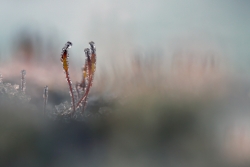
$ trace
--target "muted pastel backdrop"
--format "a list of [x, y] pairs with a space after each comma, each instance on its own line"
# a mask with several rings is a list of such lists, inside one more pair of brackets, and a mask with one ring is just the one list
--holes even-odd
[[[73, 1], [59, 0], [50, 1], [46, 0], [37, 1], [27, 0], [0, 0], [0, 72], [3, 76], [3, 84], [0, 82], [0, 166], [47, 166], [51, 167], [64, 166], [178, 166], [205, 166], [249, 166], [250, 148], [250, 116], [249, 112], [250, 88], [249, 66], [250, 62], [250, 2], [246, 0], [188, 0], [123, 0], [119, 1], [111, 0], [77, 0]], [[66, 123], [56, 113], [55, 106], [65, 101], [71, 102], [60, 60], [61, 49], [68, 40], [74, 44], [69, 51], [69, 69], [72, 82], [81, 81], [81, 68], [84, 62], [84, 48], [88, 47], [88, 41], [95, 41], [97, 49], [97, 69], [83, 120]], [[30, 103], [22, 106], [15, 95], [8, 93], [9, 84], [20, 84], [20, 72], [23, 68], [27, 71], [26, 80], [26, 94], [31, 98]], [[49, 85], [49, 95], [47, 113], [43, 116], [43, 103], [42, 92], [45, 85]], [[52, 115], [58, 119], [50, 119]]]
[[53, 46], [58, 52], [67, 40], [73, 41], [74, 47], [74, 57], [76, 59], [82, 55], [87, 42], [91, 40], [95, 41], [98, 45], [99, 59], [104, 60], [108, 54], [122, 57], [132, 53], [137, 49], [147, 52], [151, 49], [160, 48], [165, 52], [169, 52], [180, 42], [184, 40], [188, 43], [196, 40], [197, 43], [203, 42], [203, 45], [211, 45], [225, 54], [236, 67], [243, 72], [247, 70], [250, 61], [249, 54], [250, 35], [249, 31], [250, 27], [249, 10], [250, 3], [246, 0], [237, 1], [229, 0], [220, 0], [216, 1], [204, 0], [192, 0], [188, 1], [174, 0], [141, 1], [141, 0], [116, 1], [112, 0], [100, 1], [96, 0], [88, 1], [77, 0], [71, 1], [46, 1], [48, 0], [39, 1], [19, 0], [8, 1], [0, 0], [0, 44], [1, 62], [10, 57], [12, 53], [16, 36], [26, 31], [37, 35], [40, 39], [39, 48], [44, 49], [43, 55], [46, 56], [46, 50]]

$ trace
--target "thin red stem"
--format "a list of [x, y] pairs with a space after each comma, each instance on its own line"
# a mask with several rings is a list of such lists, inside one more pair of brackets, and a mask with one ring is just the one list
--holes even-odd
[[92, 85], [92, 77], [93, 79], [92, 74], [90, 77], [88, 86], [87, 86], [85, 94], [83, 96], [78, 102], [76, 106], [76, 110], [77, 109], [81, 106], [79, 105], [84, 102], [83, 108], [84, 106], [85, 108], [86, 102], [86, 100], [90, 90], [90, 88]]
[[71, 82], [69, 75], [69, 74], [68, 70], [65, 70], [66, 78], [66, 79], [68, 83], [71, 97], [72, 103], [73, 112], [72, 115], [75, 111], [75, 101], [73, 93], [73, 90]]

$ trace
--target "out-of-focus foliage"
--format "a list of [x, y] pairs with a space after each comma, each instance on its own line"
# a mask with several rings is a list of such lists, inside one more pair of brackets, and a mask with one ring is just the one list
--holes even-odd
[[[21, 107], [10, 105], [6, 102], [0, 109], [0, 134], [1, 132], [0, 142], [1, 166], [46, 166], [50, 167], [71, 165], [76, 166], [147, 166], [226, 166], [232, 165], [235, 166], [241, 166], [249, 163], [248, 158], [249, 131], [248, 122], [249, 115], [247, 111], [249, 97], [241, 92], [244, 91], [243, 86], [239, 90], [233, 81], [229, 90], [227, 96], [216, 98], [204, 95], [197, 98], [180, 93], [178, 97], [168, 94], [151, 91], [142, 93], [142, 92], [113, 100], [113, 104], [100, 98], [90, 99], [88, 107], [86, 109], [86, 119], [82, 120], [72, 120], [67, 123], [63, 120], [57, 119], [55, 122], [42, 116], [42, 109], [34, 109], [28, 104]], [[245, 121], [241, 121], [244, 116]], [[237, 143], [242, 142], [243, 145]]]

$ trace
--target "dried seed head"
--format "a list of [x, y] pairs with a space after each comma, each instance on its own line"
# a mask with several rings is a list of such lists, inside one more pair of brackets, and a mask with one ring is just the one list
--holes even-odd
[[92, 54], [95, 54], [96, 53], [96, 49], [95, 44], [92, 40], [91, 42], [89, 42], [90, 47]]
[[66, 70], [67, 72], [68, 68], [68, 60], [67, 60], [69, 55], [68, 54], [68, 49], [71, 48], [72, 44], [72, 43], [68, 41], [62, 49], [61, 58], [62, 59], [60, 59], [63, 65], [64, 70]]
[[68, 49], [69, 48], [73, 45], [72, 42], [68, 41], [66, 44], [68, 45]]
[[72, 47], [73, 43], [72, 45], [72, 42], [68, 41], [62, 49], [63, 51], [68, 49]]
[[84, 49], [84, 51], [86, 56], [89, 57], [90, 53], [90, 49], [88, 48]]

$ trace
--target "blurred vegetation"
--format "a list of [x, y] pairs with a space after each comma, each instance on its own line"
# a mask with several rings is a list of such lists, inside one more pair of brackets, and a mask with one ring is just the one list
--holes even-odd
[[[170, 91], [169, 93], [149, 90], [145, 91], [138, 90], [126, 96], [110, 99], [93, 96], [89, 100], [84, 121], [74, 120], [67, 122], [60, 120], [54, 121], [43, 116], [42, 112], [42, 108], [38, 108], [30, 104], [16, 106], [11, 104], [9, 100], [0, 108], [0, 155], [0, 165], [12, 167], [21, 166], [66, 166], [163, 166], [228, 166], [229, 162], [224, 156], [220, 146], [217, 140], [217, 120], [215, 118], [220, 116], [225, 111], [220, 107], [225, 105], [229, 100], [227, 96], [216, 98], [210, 95], [194, 96], [189, 96], [189, 94], [179, 93], [180, 96], [172, 96]], [[234, 161], [234, 165], [243, 165]], [[5, 97], [1, 97], [1, 102], [4, 98]], [[174, 94], [178, 92], [172, 92]]]
[[[231, 73], [225, 59], [215, 50], [210, 51], [199, 49], [182, 49], [171, 54], [170, 58], [166, 58], [166, 54], [159, 49], [145, 54], [132, 54], [125, 58], [110, 59], [108, 66], [97, 66], [97, 71], [84, 115], [75, 119], [66, 120], [62, 117], [54, 117], [55, 106], [70, 99], [59, 60], [39, 65], [40, 58], [35, 56], [36, 44], [32, 42], [33, 36], [22, 33], [20, 40], [16, 40], [17, 55], [21, 53], [28, 58], [32, 57], [33, 61], [16, 61], [14, 65], [18, 69], [22, 67], [27, 67], [27, 95], [31, 96], [31, 101], [27, 103], [14, 96], [6, 96], [6, 92], [0, 90], [0, 166], [46, 166], [50, 167], [65, 166], [144, 166], [230, 166], [238, 166], [249, 164], [248, 158], [250, 147], [248, 136], [249, 132], [248, 126], [242, 125], [234, 125], [232, 120], [238, 120], [241, 114], [248, 120], [248, 115], [242, 111], [248, 106], [248, 100], [249, 83], [245, 80], [238, 81]], [[4, 76], [3, 82], [20, 83], [20, 77], [17, 70], [17, 74], [9, 76], [7, 74], [13, 74], [12, 64], [7, 64], [2, 67]], [[43, 116], [43, 106], [42, 92], [45, 85], [49, 85], [49, 96], [46, 116]], [[73, 65], [70, 68], [73, 80], [77, 80], [80, 69]], [[245, 103], [241, 104], [239, 99], [244, 99]], [[240, 131], [236, 130], [236, 135], [233, 129], [239, 127]], [[236, 143], [243, 143], [241, 146]]]

